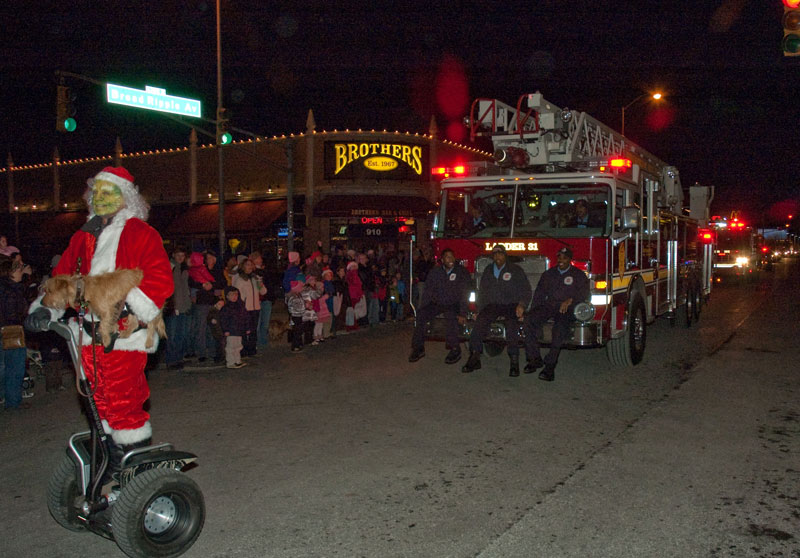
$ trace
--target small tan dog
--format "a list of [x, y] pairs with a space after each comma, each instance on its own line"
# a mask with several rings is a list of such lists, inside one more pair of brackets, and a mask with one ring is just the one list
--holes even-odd
[[[100, 275], [78, 276], [61, 275], [52, 277], [45, 282], [44, 289], [45, 293], [41, 302], [43, 306], [59, 309], [77, 306], [77, 283], [80, 277], [84, 282], [83, 297], [92, 312], [100, 318], [99, 330], [103, 344], [107, 348], [111, 345], [112, 335], [118, 334], [120, 338], [128, 338], [139, 326], [139, 322], [135, 315], [128, 315], [125, 319], [126, 329], [119, 331], [118, 321], [128, 292], [139, 285], [143, 277], [143, 271], [136, 269], [122, 269]], [[161, 313], [147, 325], [146, 349], [154, 345], [154, 336], [157, 332], [162, 337], [166, 337], [165, 325]]]
[[269, 338], [274, 341], [280, 340], [283, 334], [290, 329], [290, 325], [289, 321], [274, 320], [270, 320], [269, 324], [268, 329]]

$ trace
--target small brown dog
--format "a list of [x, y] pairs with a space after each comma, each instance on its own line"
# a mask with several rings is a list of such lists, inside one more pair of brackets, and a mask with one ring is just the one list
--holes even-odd
[[[45, 282], [44, 289], [45, 293], [41, 302], [43, 306], [60, 309], [78, 305], [77, 281], [83, 279], [83, 297], [92, 312], [100, 318], [99, 330], [104, 347], [110, 347], [112, 334], [119, 334], [119, 338], [128, 338], [139, 326], [139, 322], [135, 315], [129, 315], [126, 319], [126, 329], [120, 332], [118, 322], [128, 292], [139, 285], [143, 277], [143, 272], [138, 269], [120, 269], [109, 273], [79, 277], [75, 276], [61, 275], [50, 278]], [[146, 349], [153, 346], [155, 332], [164, 338], [166, 333], [162, 315], [159, 313], [157, 318], [148, 323], [147, 330]]]
[[270, 320], [269, 324], [268, 329], [269, 338], [274, 341], [280, 340], [283, 334], [290, 329], [290, 325], [289, 321], [274, 320]]

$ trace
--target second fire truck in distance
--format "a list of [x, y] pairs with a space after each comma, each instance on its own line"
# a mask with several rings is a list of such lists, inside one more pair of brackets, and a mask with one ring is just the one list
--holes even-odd
[[[557, 252], [563, 245], [572, 248], [575, 266], [585, 271], [591, 281], [591, 300], [576, 306], [574, 330], [568, 347], [605, 347], [609, 360], [617, 366], [637, 365], [644, 356], [648, 324], [660, 316], [682, 320], [688, 325], [698, 318], [701, 304], [711, 291], [712, 235], [706, 227], [713, 186], [690, 187], [690, 208], [684, 208], [684, 195], [678, 171], [586, 113], [556, 107], [537, 93], [521, 96], [515, 108], [493, 99], [478, 99], [473, 103], [468, 123], [473, 141], [478, 136], [490, 136], [494, 147], [494, 162], [467, 163], [461, 167], [432, 169], [442, 177], [440, 208], [434, 223], [433, 242], [437, 258], [444, 248], [452, 248], [474, 277], [475, 290], [470, 294], [471, 312], [461, 338], [468, 339], [480, 301], [476, 299], [479, 276], [492, 263], [491, 250], [498, 242], [504, 245], [510, 257], [525, 270], [534, 289], [542, 273], [554, 264]], [[506, 327], [520, 327], [520, 323], [493, 323], [486, 351], [495, 355], [503, 349]], [[578, 204], [588, 208], [589, 221], [579, 223], [576, 217]], [[434, 322], [429, 333], [436, 337], [442, 322]], [[550, 329], [545, 326], [542, 342], [550, 342]]]

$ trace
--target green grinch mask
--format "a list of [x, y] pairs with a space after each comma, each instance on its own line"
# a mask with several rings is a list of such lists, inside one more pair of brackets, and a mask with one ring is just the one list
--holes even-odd
[[112, 216], [124, 207], [124, 197], [119, 187], [109, 181], [101, 180], [96, 180], [93, 185], [92, 190], [92, 206], [95, 214], [104, 217]]

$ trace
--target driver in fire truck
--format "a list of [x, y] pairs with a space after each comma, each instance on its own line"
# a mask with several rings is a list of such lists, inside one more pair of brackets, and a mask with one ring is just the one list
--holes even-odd
[[[533, 296], [532, 308], [525, 321], [524, 329], [527, 364], [523, 372], [529, 374], [544, 366], [539, 378], [546, 381], [553, 381], [555, 369], [560, 351], [569, 336], [571, 322], [575, 319], [573, 313], [576, 304], [588, 300], [590, 296], [590, 283], [585, 273], [571, 264], [572, 250], [564, 245], [557, 253], [557, 265], [544, 272], [540, 278]], [[551, 317], [554, 321], [552, 332], [551, 349], [543, 360], [539, 351], [538, 339], [542, 332], [542, 327]]]
[[519, 326], [531, 298], [531, 285], [524, 271], [519, 266], [507, 261], [506, 246], [497, 243], [492, 250], [494, 263], [486, 268], [480, 280], [478, 297], [480, 308], [474, 328], [471, 333], [469, 342], [470, 348], [470, 355], [467, 362], [462, 368], [462, 372], [468, 373], [481, 368], [480, 356], [483, 348], [483, 341], [488, 334], [491, 323], [499, 317], [504, 317], [506, 321], [507, 348], [510, 360], [510, 376], [519, 376]]

